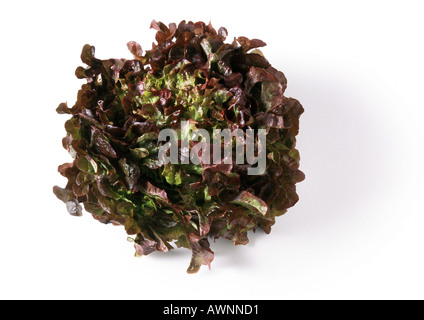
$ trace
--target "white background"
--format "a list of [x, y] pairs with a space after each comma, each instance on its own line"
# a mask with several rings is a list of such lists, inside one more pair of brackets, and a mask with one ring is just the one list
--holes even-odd
[[[186, 1], [121, 1], [2, 1], [0, 5], [1, 56], [1, 91], [0, 294], [1, 299], [384, 299], [424, 299], [424, 163], [423, 100], [424, 76], [423, 1]], [[210, 271], [205, 267], [196, 275], [185, 274], [191, 253], [184, 249], [137, 258], [123, 228], [100, 224], [87, 214], [80, 218], [69, 216], [64, 205], [52, 193], [53, 184], [65, 186], [65, 181], [57, 172], [57, 166], [72, 159], [61, 146], [66, 116], [54, 113], [58, 103], [66, 101], [73, 106], [78, 88], [85, 82], [74, 77], [74, 70], [81, 64], [79, 56], [84, 43], [94, 44], [98, 58], [132, 58], [125, 45], [132, 39], [148, 50], [154, 40], [154, 31], [149, 29], [152, 18], [167, 23], [188, 20], [212, 22], [216, 29], [223, 25], [229, 30], [229, 40], [240, 35], [263, 40], [269, 44], [263, 51], [273, 66], [283, 71], [289, 80], [286, 95], [299, 99], [304, 107], [298, 144], [302, 156], [301, 168], [308, 178], [297, 186], [301, 201], [285, 215], [279, 218], [270, 235], [257, 231], [247, 246], [234, 246], [227, 239], [211, 244], [216, 256]]]

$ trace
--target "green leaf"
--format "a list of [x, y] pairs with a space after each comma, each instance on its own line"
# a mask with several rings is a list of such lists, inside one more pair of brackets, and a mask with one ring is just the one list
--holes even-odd
[[157, 141], [159, 136], [157, 132], [147, 132], [149, 133], [145, 133], [137, 139], [136, 144], [140, 144], [144, 142], [149, 140], [153, 140]]
[[134, 213], [134, 206], [132, 203], [126, 202], [122, 202], [118, 204], [117, 208], [117, 212], [122, 215], [130, 217], [133, 217]]
[[175, 166], [171, 164], [168, 164], [164, 166], [164, 168], [162, 174], [165, 178], [168, 183], [172, 185], [180, 185], [182, 182], [181, 174], [181, 170], [179, 169], [177, 170]]
[[135, 159], [139, 160], [143, 158], [145, 158], [149, 155], [149, 151], [145, 148], [132, 148], [134, 149], [130, 149], [131, 154]]
[[130, 217], [127, 217], [126, 221], [125, 219], [125, 229], [128, 235], [133, 235], [137, 234], [141, 232], [141, 230], [136, 220]]
[[97, 177], [97, 186], [100, 193], [104, 196], [111, 199], [118, 200], [120, 197], [116, 190], [115, 189], [111, 184], [109, 180], [106, 176], [102, 175], [101, 175]]
[[228, 101], [233, 95], [231, 92], [224, 90], [219, 90], [215, 93], [214, 98], [215, 102], [218, 104], [222, 104]]
[[246, 191], [244, 191], [238, 195], [231, 203], [237, 204], [241, 205], [255, 213], [260, 213], [258, 214], [265, 215], [267, 212], [268, 208], [265, 202], [259, 198]]
[[81, 135], [81, 125], [78, 118], [74, 117], [72, 117], [72, 118], [66, 121], [65, 124], [65, 128], [68, 133], [71, 134], [72, 138], [75, 140], [80, 140], [82, 136]]
[[84, 173], [93, 174], [97, 172], [97, 165], [95, 161], [91, 158], [88, 156], [84, 156], [82, 157], [78, 157], [75, 161], [77, 168]]

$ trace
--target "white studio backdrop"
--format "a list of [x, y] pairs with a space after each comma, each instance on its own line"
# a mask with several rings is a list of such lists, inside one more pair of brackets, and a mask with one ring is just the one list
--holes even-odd
[[[424, 298], [424, 209], [424, 162], [423, 97], [424, 80], [423, 1], [216, 1], [205, 4], [198, 1], [161, 1], [161, 5], [140, 1], [16, 1], [0, 3], [2, 41], [0, 53], [2, 64], [1, 91], [2, 113], [0, 162], [2, 170], [0, 240], [0, 299], [420, 299]], [[210, 244], [216, 256], [210, 271], [205, 267], [196, 275], [185, 274], [190, 258], [190, 251], [182, 249], [135, 259], [133, 245], [128, 242], [123, 228], [100, 224], [87, 214], [79, 218], [69, 216], [64, 205], [52, 193], [53, 184], [64, 186], [65, 181], [57, 172], [57, 166], [72, 159], [61, 146], [66, 116], [54, 113], [58, 104], [65, 101], [71, 105], [75, 102], [77, 90], [85, 82], [74, 77], [82, 46], [87, 43], [95, 46], [98, 58], [132, 58], [125, 45], [133, 39], [148, 49], [154, 40], [154, 30], [148, 30], [152, 19], [168, 23], [184, 20], [212, 22], [215, 28], [225, 26], [229, 32], [228, 42], [238, 36], [263, 39], [268, 45], [262, 51], [274, 67], [284, 72], [288, 79], [286, 95], [299, 99], [306, 111], [301, 118], [298, 146], [301, 154], [301, 168], [307, 179], [298, 185], [299, 203], [278, 219], [269, 236], [257, 230], [247, 246], [234, 246], [226, 239]]]

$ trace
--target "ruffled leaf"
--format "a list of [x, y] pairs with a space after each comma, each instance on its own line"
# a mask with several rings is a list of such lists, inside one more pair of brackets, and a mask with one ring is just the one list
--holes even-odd
[[[259, 49], [267, 44], [261, 40], [238, 37], [231, 43], [225, 43], [228, 33], [226, 28], [215, 29], [210, 23], [186, 21], [167, 24], [153, 20], [150, 27], [156, 31], [154, 44], [145, 52], [138, 43], [131, 41], [126, 44], [134, 59], [96, 59], [94, 46], [85, 45], [80, 55], [84, 66], [76, 67], [75, 76], [85, 81], [76, 95], [76, 103], [71, 107], [62, 102], [56, 109], [57, 113], [71, 116], [65, 121], [66, 134], [61, 143], [72, 157], [72, 162], [59, 166], [58, 172], [68, 180], [64, 188], [54, 186], [53, 193], [64, 203], [71, 215], [82, 215], [82, 207], [101, 223], [123, 226], [133, 241], [137, 256], [147, 255], [155, 251], [168, 252], [174, 245], [193, 251], [188, 273], [196, 273], [202, 265], [210, 265], [214, 257], [207, 238], [225, 238], [237, 245], [248, 243], [248, 234], [259, 227], [269, 233], [276, 220], [298, 201], [295, 185], [306, 177], [299, 169], [300, 155], [296, 148], [296, 137], [299, 131], [299, 119], [304, 110], [299, 101], [284, 96], [288, 81], [282, 72], [274, 68]], [[266, 145], [261, 146], [255, 138], [254, 153], [259, 157], [264, 151], [266, 161], [265, 172], [258, 176], [247, 174], [256, 164], [240, 163], [234, 155], [240, 138], [217, 143], [222, 152], [225, 146], [231, 148], [232, 154], [211, 162], [219, 151], [213, 149], [214, 143], [203, 137], [191, 142], [192, 134], [201, 129], [211, 135], [214, 129], [241, 129], [243, 138], [247, 137], [247, 129], [266, 129]], [[174, 129], [178, 138], [178, 164], [166, 164], [159, 157], [159, 152], [165, 141], [159, 141], [159, 133], [164, 129]], [[181, 163], [181, 159], [198, 159], [196, 163]], [[180, 128], [183, 122], [189, 126]], [[190, 158], [190, 152], [198, 154]]]

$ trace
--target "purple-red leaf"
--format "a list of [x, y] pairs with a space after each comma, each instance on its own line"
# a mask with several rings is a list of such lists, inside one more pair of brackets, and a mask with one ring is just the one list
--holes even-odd
[[[259, 227], [269, 233], [276, 218], [284, 213], [299, 200], [295, 185], [306, 177], [299, 169], [300, 155], [296, 148], [296, 137], [299, 131], [299, 117], [304, 111], [299, 101], [284, 96], [288, 81], [282, 72], [274, 68], [258, 48], [267, 45], [262, 40], [239, 37], [226, 44], [227, 28], [215, 29], [212, 24], [199, 21], [184, 21], [167, 24], [153, 20], [151, 24], [156, 41], [149, 50], [143, 50], [140, 44], [131, 40], [127, 45], [131, 59], [99, 59], [95, 57], [95, 47], [87, 44], [82, 48], [81, 59], [84, 64], [75, 70], [75, 76], [85, 82], [76, 95], [76, 102], [71, 108], [63, 102], [56, 109], [57, 113], [70, 115], [65, 122], [66, 135], [62, 140], [62, 144], [72, 157], [72, 162], [59, 166], [58, 171], [68, 181], [63, 188], [55, 186], [52, 192], [63, 202], [71, 215], [81, 216], [83, 207], [99, 222], [122, 226], [131, 237], [138, 257], [157, 251], [166, 252], [173, 248], [171, 244], [191, 250], [193, 255], [187, 272], [196, 273], [203, 264], [209, 266], [214, 258], [208, 239], [226, 238], [237, 245], [248, 243], [248, 232]], [[164, 129], [175, 130], [176, 153], [171, 149], [162, 154], [170, 138], [163, 139]], [[230, 131], [232, 138], [213, 142], [218, 129]], [[262, 167], [260, 175], [251, 175], [257, 165]], [[265, 129], [265, 141], [260, 141], [260, 129]], [[255, 136], [254, 141], [247, 141], [251, 131]], [[168, 164], [167, 156], [179, 160]]]

